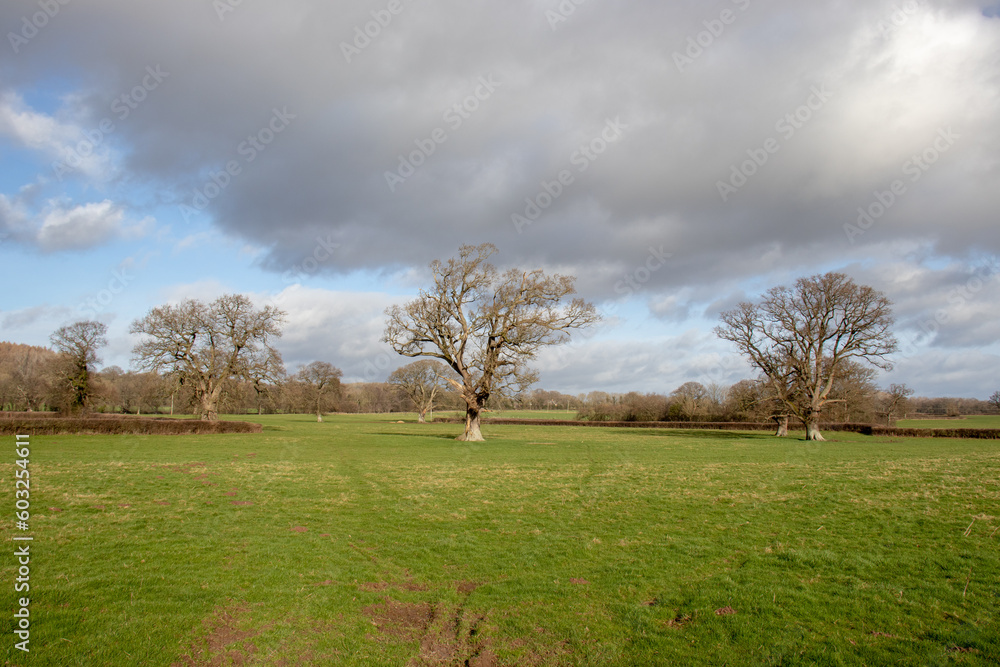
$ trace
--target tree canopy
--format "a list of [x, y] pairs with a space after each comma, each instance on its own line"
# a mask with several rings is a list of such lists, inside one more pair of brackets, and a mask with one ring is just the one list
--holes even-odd
[[461, 246], [458, 257], [443, 262], [436, 260], [430, 265], [434, 285], [420, 292], [418, 298], [402, 306], [396, 305], [386, 310], [388, 319], [383, 339], [399, 354], [410, 357], [427, 356], [443, 360], [459, 377], [450, 381], [466, 403], [466, 428], [460, 440], [483, 440], [479, 424], [480, 414], [491, 394], [512, 391], [521, 391], [536, 380], [536, 374], [527, 366], [541, 347], [565, 342], [571, 330], [586, 326], [599, 319], [594, 306], [577, 298], [564, 305], [563, 300], [575, 292], [573, 276], [547, 275], [542, 270], [526, 271], [513, 268], [501, 274], [487, 259], [498, 250], [491, 244]]
[[245, 295], [227, 294], [208, 304], [192, 298], [175, 305], [165, 305], [153, 309], [143, 318], [132, 322], [131, 332], [145, 336], [135, 347], [132, 354], [138, 366], [151, 371], [166, 371], [177, 376], [179, 382], [192, 386], [202, 419], [213, 420], [218, 417], [218, 401], [226, 381], [237, 378], [253, 381], [252, 369], [263, 360], [272, 365], [281, 358], [271, 345], [273, 339], [280, 337], [284, 313], [272, 305], [257, 309]]
[[849, 360], [863, 361], [883, 369], [891, 369], [891, 363], [885, 358], [897, 350], [897, 343], [890, 331], [893, 321], [890, 301], [880, 292], [870, 287], [858, 285], [846, 275], [838, 272], [797, 279], [794, 287], [779, 286], [771, 289], [759, 303], [745, 302], [721, 315], [722, 324], [714, 330], [720, 338], [733, 342], [755, 367], [760, 370], [777, 397], [791, 413], [806, 425], [808, 440], [823, 440], [819, 427], [819, 416], [833, 389], [838, 376]]
[[92, 392], [91, 377], [95, 364], [99, 362], [97, 350], [107, 344], [107, 325], [96, 321], [80, 321], [61, 327], [51, 335], [50, 340], [58, 352], [62, 354], [64, 363], [57, 372], [58, 382], [67, 397], [66, 403], [69, 411], [75, 412], [87, 409]]
[[427, 359], [414, 362], [397, 369], [390, 374], [387, 380], [389, 384], [399, 387], [414, 404], [418, 413], [418, 421], [424, 424], [426, 414], [434, 409], [436, 398], [439, 392], [448, 385], [447, 379], [451, 374], [449, 368], [439, 361], [431, 359]]

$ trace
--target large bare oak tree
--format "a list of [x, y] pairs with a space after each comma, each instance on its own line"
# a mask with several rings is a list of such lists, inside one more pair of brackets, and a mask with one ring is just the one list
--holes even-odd
[[794, 288], [780, 286], [770, 289], [760, 303], [745, 302], [721, 315], [722, 324], [714, 330], [720, 338], [733, 342], [763, 374], [777, 397], [793, 415], [805, 424], [807, 440], [823, 440], [819, 427], [819, 418], [824, 405], [828, 402], [838, 374], [847, 360], [864, 361], [883, 369], [892, 368], [886, 357], [897, 350], [897, 343], [890, 331], [893, 320], [890, 301], [880, 292], [868, 286], [860, 286], [843, 273], [830, 273], [797, 279]]
[[566, 341], [571, 330], [587, 326], [599, 319], [594, 306], [578, 298], [565, 305], [564, 299], [575, 292], [573, 277], [512, 269], [501, 274], [487, 259], [498, 250], [491, 243], [475, 246], [462, 246], [458, 256], [445, 262], [437, 260], [430, 265], [433, 275], [433, 287], [421, 291], [418, 298], [402, 306], [396, 305], [386, 310], [388, 320], [383, 339], [399, 354], [410, 357], [426, 356], [440, 359], [453, 369], [459, 379], [448, 379], [466, 403], [466, 429], [459, 440], [482, 441], [480, 415], [491, 395], [522, 390], [535, 381], [536, 375], [527, 365], [541, 347]]
[[192, 298], [177, 305], [165, 305], [153, 309], [143, 318], [132, 322], [131, 332], [145, 337], [134, 347], [133, 357], [141, 369], [159, 372], [165, 370], [176, 376], [181, 383], [192, 387], [202, 420], [217, 420], [219, 399], [226, 381], [235, 378], [252, 380], [251, 368], [262, 359], [271, 359], [276, 364], [277, 351], [271, 346], [271, 340], [280, 337], [284, 313], [272, 305], [257, 309], [245, 295], [227, 294], [208, 304]]

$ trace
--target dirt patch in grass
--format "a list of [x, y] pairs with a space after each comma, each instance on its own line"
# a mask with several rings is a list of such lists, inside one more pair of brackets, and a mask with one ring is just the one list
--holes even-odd
[[668, 627], [678, 629], [683, 628], [694, 621], [694, 614], [683, 614], [679, 612], [671, 619], [667, 620], [664, 624]]
[[460, 581], [456, 583], [456, 588], [458, 593], [464, 595], [469, 595], [482, 585], [480, 582], [468, 581]]
[[252, 640], [271, 626], [250, 627], [246, 619], [250, 610], [247, 605], [230, 602], [227, 606], [218, 608], [211, 616], [202, 622], [207, 631], [206, 636], [191, 643], [186, 654], [181, 657], [180, 661], [173, 663], [171, 667], [220, 667], [224, 665], [242, 665], [251, 662], [257, 649]]
[[398, 590], [409, 591], [425, 591], [429, 590], [429, 586], [425, 584], [411, 581], [393, 582], [379, 581], [381, 582], [365, 582], [359, 585], [360, 590], [368, 592], [381, 592], [393, 587]]
[[426, 631], [434, 616], [434, 609], [428, 602], [418, 603], [405, 603], [386, 598], [383, 602], [365, 607], [362, 612], [370, 618], [373, 624], [381, 633], [395, 639], [410, 641], [423, 635]]
[[486, 615], [466, 610], [463, 605], [456, 606], [443, 602], [433, 605], [427, 602], [415, 603], [400, 602], [387, 597], [383, 602], [366, 607], [363, 612], [378, 629], [382, 638], [392, 641], [419, 641], [419, 653], [408, 662], [409, 667], [441, 667], [455, 665], [468, 665], [474, 667], [495, 667], [499, 663], [490, 646], [490, 642], [480, 631]]

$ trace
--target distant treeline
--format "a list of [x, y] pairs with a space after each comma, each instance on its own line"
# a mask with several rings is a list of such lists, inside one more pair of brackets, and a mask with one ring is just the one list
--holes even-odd
[[[491, 410], [548, 410], [575, 411], [577, 419], [591, 421], [642, 422], [767, 422], [777, 408], [767, 397], [766, 388], [758, 381], [744, 380], [730, 386], [687, 382], [668, 393], [611, 393], [598, 391], [576, 395], [538, 389], [513, 397], [492, 396], [488, 405]], [[997, 408], [987, 401], [961, 398], [909, 398], [898, 410], [888, 411], [885, 394], [873, 381], [874, 371], [853, 365], [836, 382], [833, 393], [837, 401], [826, 406], [823, 422], [886, 424], [901, 417], [996, 414]], [[48, 348], [0, 342], [0, 409], [10, 411], [60, 411], [66, 406], [70, 398], [60, 378], [60, 356]], [[91, 412], [110, 414], [194, 414], [192, 389], [177, 382], [173, 377], [125, 370], [113, 365], [94, 374]], [[316, 411], [315, 393], [293, 375], [277, 383], [263, 384], [232, 380], [225, 385], [219, 411], [231, 414], [311, 413]], [[342, 384], [337, 390], [321, 398], [323, 412], [360, 413], [413, 412], [415, 404], [399, 387], [385, 382]], [[436, 398], [436, 410], [464, 410], [465, 404], [454, 391], [441, 391]]]

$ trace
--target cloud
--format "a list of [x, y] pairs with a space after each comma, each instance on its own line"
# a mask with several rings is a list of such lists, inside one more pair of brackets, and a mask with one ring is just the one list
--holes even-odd
[[97, 247], [115, 239], [142, 239], [155, 228], [155, 220], [150, 216], [137, 221], [130, 221], [123, 207], [109, 200], [76, 205], [50, 200], [37, 212], [25, 203], [25, 197], [9, 198], [0, 193], [0, 228], [14, 241], [33, 246], [46, 253], [82, 250]]
[[53, 162], [53, 169], [45, 175], [61, 180], [65, 174], [77, 171], [90, 177], [102, 179], [110, 177], [113, 171], [114, 155], [104, 137], [105, 133], [98, 128], [87, 130], [73, 122], [42, 113], [28, 107], [20, 95], [10, 90], [0, 95], [0, 135], [6, 135], [22, 146], [42, 153]]
[[333, 291], [294, 285], [284, 289], [269, 301], [289, 314], [278, 346], [289, 370], [316, 360], [331, 362], [344, 371], [345, 381], [383, 381], [392, 370], [410, 361], [394, 353], [389, 346], [380, 342], [385, 323], [384, 310], [401, 299], [386, 294]]
[[121, 208], [106, 200], [99, 203], [92, 203], [67, 209], [55, 207], [46, 212], [37, 233], [37, 241], [42, 250], [47, 252], [82, 249], [102, 244], [121, 230], [125, 215]]
[[[72, 201], [51, 181], [32, 193], [0, 198], [0, 233], [53, 250], [125, 236], [130, 212], [145, 209], [120, 193], [169, 209], [178, 220], [194, 211], [237, 246], [254, 248], [254, 263], [279, 277], [367, 275], [419, 285], [429, 261], [453, 256], [460, 244], [492, 241], [500, 247], [497, 264], [575, 274], [581, 295], [594, 301], [635, 298], [661, 323], [683, 329], [775, 284], [791, 284], [797, 276], [842, 269], [893, 297], [902, 333], [913, 334], [940, 308], [949, 312], [932, 345], [977, 348], [997, 335], [993, 286], [958, 304], [951, 293], [1000, 250], [995, 211], [1000, 207], [1000, 22], [983, 2], [845, 0], [834, 10], [823, 4], [733, 1], [714, 7], [696, 3], [585, 3], [553, 23], [556, 0], [412, 3], [364, 37], [374, 9], [346, 2], [234, 3], [222, 14], [204, 0], [135, 4], [118, 1], [73, 5], [73, 20], [61, 13], [15, 58], [0, 62], [0, 134], [48, 159], [58, 159], [111, 117], [115, 134], [94, 150], [80, 177], [108, 188], [105, 202]], [[343, 308], [324, 294], [286, 292], [308, 316], [286, 341], [291, 359], [335, 355], [358, 378], [380, 354], [376, 307], [345, 291]], [[658, 341], [615, 350], [632, 364], [589, 350], [613, 386], [643, 381], [629, 369], [641, 367], [672, 378], [653, 353]], [[0, 6], [0, 25], [18, 25], [24, 10], [11, 3]], [[123, 119], [112, 110], [135, 91], [142, 99]], [[673, 363], [697, 373], [690, 351], [676, 347]], [[142, 84], [151, 69], [170, 73], [155, 90]], [[650, 248], [661, 249], [671, 257], [651, 271]], [[36, 86], [57, 88], [59, 104], [32, 92]], [[732, 11], [732, 21], [717, 25], [722, 8]], [[382, 306], [386, 298], [377, 285], [371, 298]], [[93, 34], [129, 36], [95, 41]], [[64, 202], [46, 211], [45, 199]], [[562, 375], [581, 387], [585, 378]], [[181, 234], [197, 240], [200, 228]]]
[[[131, 146], [125, 165], [134, 176], [162, 185], [177, 204], [190, 204], [232, 160], [240, 169], [204, 209], [221, 228], [269, 251], [262, 264], [282, 273], [308, 257], [319, 234], [331, 234], [343, 249], [342, 259], [321, 270], [343, 272], [392, 264], [423, 265], [472, 239], [497, 241], [510, 263], [562, 264], [588, 275], [596, 265], [626, 272], [649, 243], [668, 243], [678, 258], [649, 282], [652, 290], [758, 275], [780, 266], [808, 267], [852, 250], [842, 227], [895, 179], [908, 179], [903, 166], [949, 127], [960, 137], [878, 223], [855, 242], [863, 246], [894, 236], [929, 237], [943, 252], [960, 253], [973, 246], [1000, 250], [991, 212], [998, 202], [997, 52], [1000, 24], [970, 5], [922, 3], [889, 31], [879, 27], [892, 18], [895, 4], [848, 2], [834, 19], [824, 7], [784, 2], [774, 6], [734, 3], [736, 18], [691, 66], [680, 72], [674, 59], [717, 13], [700, 6], [582, 7], [553, 31], [545, 14], [550, 5], [526, 1], [473, 7], [453, 2], [408, 7], [348, 64], [340, 42], [350, 42], [371, 15], [344, 3], [305, 2], [279, 9], [244, 4], [220, 20], [201, 3], [185, 2], [133, 12], [112, 11], [114, 3], [77, 8], [78, 19], [136, 38], [97, 45], [54, 21], [50, 55], [88, 65], [102, 82], [87, 99], [96, 118], [154, 62], [172, 73], [168, 82], [118, 130]], [[524, 233], [517, 234], [510, 215], [524, 211], [564, 169], [574, 178]], [[778, 151], [724, 203], [717, 188], [772, 138]], [[393, 193], [385, 177], [415, 155], [421, 163]], [[598, 139], [610, 118], [624, 124], [620, 139], [603, 147]], [[276, 109], [295, 116], [281, 133], [267, 132]], [[277, 57], [261, 58], [252, 36], [266, 33]], [[480, 81], [491, 78], [499, 85], [486, 97]], [[587, 287], [608, 293], [616, 281]], [[944, 212], [955, 222], [942, 229]]]

